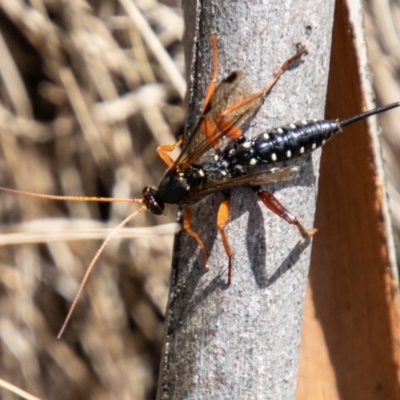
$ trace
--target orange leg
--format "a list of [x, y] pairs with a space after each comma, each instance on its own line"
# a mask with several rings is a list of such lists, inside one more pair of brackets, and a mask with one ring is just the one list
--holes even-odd
[[210, 101], [214, 93], [216, 86], [217, 82], [218, 68], [219, 64], [217, 42], [218, 34], [214, 33], [211, 36], [212, 63], [211, 79], [207, 89], [205, 97], [203, 103], [203, 115], [209, 106]]
[[231, 285], [232, 281], [232, 259], [233, 253], [230, 246], [224, 229], [225, 229], [229, 219], [229, 198], [227, 197], [221, 204], [219, 208], [217, 219], [217, 226], [221, 235], [222, 240], [224, 248], [229, 260], [228, 269], [228, 285]]
[[162, 160], [167, 164], [168, 168], [171, 168], [174, 163], [174, 162], [171, 158], [167, 153], [167, 152], [171, 152], [181, 145], [183, 140], [182, 137], [174, 144], [170, 145], [161, 145], [157, 147], [157, 152]]
[[258, 100], [267, 95], [278, 80], [281, 76], [290, 66], [293, 62], [300, 58], [304, 54], [308, 54], [306, 49], [303, 45], [299, 44], [297, 46], [297, 52], [291, 57], [284, 62], [275, 72], [273, 77], [264, 88], [258, 90], [250, 94], [238, 102], [234, 104], [225, 110], [216, 117], [216, 123], [218, 127], [219, 120], [224, 121], [224, 118], [228, 116], [239, 109], [253, 102]]
[[266, 191], [260, 189], [256, 192], [264, 204], [273, 212], [277, 215], [282, 218], [289, 223], [295, 225], [298, 229], [302, 237], [306, 239], [314, 235], [317, 231], [317, 229], [313, 229], [309, 230], [304, 227], [297, 219], [297, 218], [290, 213], [272, 194]]
[[190, 228], [192, 218], [191, 213], [188, 207], [183, 207], [184, 218], [183, 223], [183, 228], [188, 234], [190, 236], [196, 241], [200, 249], [203, 254], [203, 263], [204, 269], [208, 270], [207, 260], [208, 262], [208, 255], [204, 245], [198, 234]]

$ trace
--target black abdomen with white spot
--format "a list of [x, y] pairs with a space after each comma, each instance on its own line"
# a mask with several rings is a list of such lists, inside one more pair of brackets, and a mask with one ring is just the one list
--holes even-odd
[[192, 167], [201, 169], [205, 181], [212, 181], [225, 180], [250, 173], [249, 168], [259, 164], [271, 164], [295, 158], [311, 152], [320, 147], [335, 134], [345, 127], [368, 117], [400, 106], [400, 101], [370, 110], [343, 120], [306, 120], [277, 128], [248, 140], [243, 136], [233, 141], [221, 152], [216, 155], [214, 160], [199, 166]]
[[341, 126], [338, 121], [303, 121], [277, 128], [248, 140], [241, 143], [235, 147], [229, 146], [224, 152], [223, 158], [227, 160], [232, 167], [236, 165], [255, 165], [259, 163], [273, 163], [290, 159], [295, 158], [312, 151], [321, 146], [336, 133], [340, 130]]
[[244, 137], [232, 143], [225, 149], [219, 162], [220, 166], [225, 169], [225, 176], [229, 175], [233, 176], [245, 173], [244, 167], [256, 165], [260, 163], [273, 163], [290, 159], [295, 158], [319, 148], [336, 133], [344, 127], [371, 116], [400, 106], [400, 102], [397, 102], [370, 110], [341, 121], [335, 120], [317, 120], [307, 121], [307, 120], [277, 128], [246, 141]]
[[228, 179], [246, 174], [250, 168], [259, 164], [271, 164], [296, 158], [311, 152], [320, 147], [336, 133], [340, 131], [343, 125], [341, 122], [333, 120], [314, 120], [298, 122], [278, 128], [272, 130], [248, 140], [243, 136], [232, 142], [221, 152], [216, 157], [214, 161], [202, 165], [202, 169], [207, 179], [213, 181], [220, 179]]

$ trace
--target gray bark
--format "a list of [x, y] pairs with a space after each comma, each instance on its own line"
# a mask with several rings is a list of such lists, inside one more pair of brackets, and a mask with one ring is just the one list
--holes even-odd
[[[209, 260], [210, 270], [206, 273], [202, 268], [202, 257], [194, 241], [183, 230], [176, 239], [165, 335], [164, 353], [161, 364], [158, 399], [293, 399], [295, 395], [298, 359], [304, 300], [312, 240], [303, 240], [296, 229], [264, 208], [250, 189], [238, 188], [232, 192], [230, 222], [226, 230], [233, 252], [233, 286], [227, 287], [227, 259], [215, 223], [218, 207], [223, 195], [217, 194], [192, 207], [193, 227], [204, 241], [210, 255]], [[268, 129], [306, 118], [323, 118], [329, 63], [333, 10], [333, 1], [293, 2], [289, 4], [278, 0], [245, 2], [228, 0], [208, 1], [184, 1], [186, 30], [185, 47], [189, 85], [188, 96], [188, 133], [192, 130], [198, 118], [201, 104], [208, 82], [211, 64], [209, 38], [211, 32], [218, 32], [220, 57], [219, 80], [235, 69], [243, 70], [248, 74], [253, 90], [264, 86], [278, 66], [295, 52], [295, 43], [300, 42], [306, 45], [309, 55], [284, 74], [252, 121], [246, 133], [248, 137], [264, 132]], [[292, 163], [301, 167], [293, 185], [278, 184], [267, 187], [278, 199], [309, 228], [313, 227], [319, 152], [311, 157], [305, 157]]]

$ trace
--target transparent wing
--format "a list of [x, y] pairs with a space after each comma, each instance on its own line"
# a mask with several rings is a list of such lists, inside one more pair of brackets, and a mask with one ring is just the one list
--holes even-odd
[[278, 168], [272, 169], [272, 170], [248, 174], [230, 179], [218, 181], [209, 182], [203, 187], [193, 188], [189, 194], [185, 198], [185, 203], [187, 204], [194, 203], [211, 194], [231, 189], [240, 186], [256, 186], [280, 182], [291, 183], [293, 182], [293, 174], [298, 172], [299, 168], [295, 166], [288, 166], [290, 167]]
[[[201, 117], [197, 127], [175, 162], [172, 169], [183, 171], [197, 161], [211, 149], [216, 147], [221, 141], [229, 133], [229, 129], [219, 130], [214, 122], [219, 115], [230, 107], [238, 102], [251, 92], [245, 81], [245, 74], [241, 71], [234, 71], [228, 77], [218, 84], [212, 97], [209, 107]], [[261, 104], [263, 98], [261, 98], [244, 105], [226, 116], [230, 126], [235, 126], [240, 127], [244, 121], [254, 114]], [[203, 121], [206, 121], [212, 124], [207, 126], [213, 130], [208, 137], [205, 135]]]

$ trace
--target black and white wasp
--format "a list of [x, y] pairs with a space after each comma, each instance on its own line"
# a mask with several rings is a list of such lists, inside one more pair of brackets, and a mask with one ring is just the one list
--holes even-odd
[[[316, 229], [307, 229], [269, 192], [262, 189], [261, 185], [289, 179], [295, 167], [274, 168], [276, 163], [300, 157], [317, 149], [346, 126], [368, 117], [400, 106], [400, 102], [394, 103], [365, 112], [342, 121], [334, 120], [304, 120], [274, 129], [247, 140], [240, 128], [257, 110], [266, 96], [284, 72], [295, 62], [307, 54], [305, 46], [297, 43], [297, 52], [285, 61], [276, 71], [266, 86], [256, 91], [249, 93], [243, 85], [244, 75], [241, 71], [235, 71], [217, 84], [218, 66], [217, 33], [211, 36], [212, 61], [211, 79], [204, 99], [201, 117], [195, 130], [175, 161], [167, 154], [182, 144], [182, 139], [172, 145], [162, 145], [156, 150], [168, 167], [157, 188], [148, 186], [144, 188], [142, 199], [118, 199], [54, 196], [41, 195], [5, 188], [0, 189], [8, 192], [57, 200], [82, 201], [127, 201], [140, 204], [140, 209], [127, 217], [106, 239], [96, 254], [88, 268], [59, 335], [61, 336], [70, 318], [89, 275], [104, 248], [116, 231], [134, 218], [137, 214], [147, 210], [156, 215], [165, 213], [166, 204], [175, 204], [183, 208], [183, 228], [197, 243], [203, 255], [204, 268], [208, 268], [207, 263], [208, 254], [201, 238], [191, 227], [191, 216], [189, 205], [195, 203], [213, 193], [223, 192], [225, 197], [220, 206], [217, 217], [217, 225], [229, 261], [228, 276], [228, 284], [232, 284], [232, 259], [233, 253], [224, 229], [229, 219], [229, 190], [235, 187], [242, 186], [250, 187], [270, 210], [291, 224], [295, 225], [304, 239], [316, 234]], [[270, 168], [260, 172], [256, 165], [268, 164]]]

